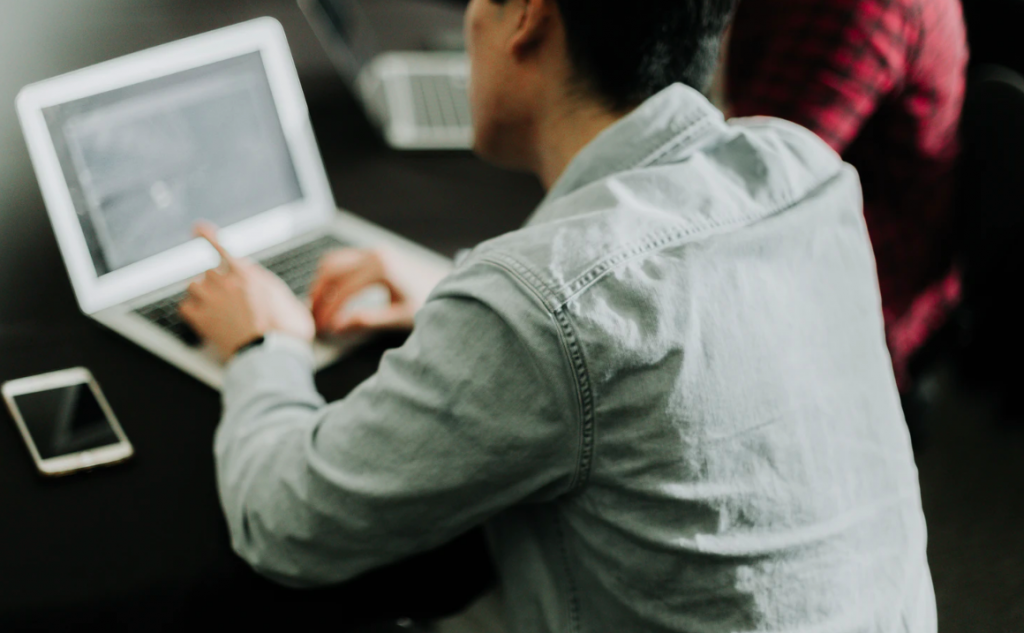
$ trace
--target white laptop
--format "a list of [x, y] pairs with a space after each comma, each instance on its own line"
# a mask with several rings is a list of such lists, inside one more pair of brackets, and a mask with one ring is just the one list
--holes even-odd
[[[372, 18], [367, 12], [376, 5], [363, 6], [359, 0], [298, 0], [299, 5], [341, 76], [362, 103], [370, 118], [381, 130], [385, 139], [391, 146], [401, 149], [470, 149], [473, 133], [467, 92], [468, 60], [464, 51], [383, 51]], [[438, 6], [427, 12], [432, 7], [394, 1], [390, 4], [382, 4], [377, 23], [388, 19], [409, 22], [432, 17], [449, 17], [438, 21], [460, 23], [461, 10]], [[424, 28], [441, 28], [442, 24], [427, 24]], [[410, 15], [417, 7], [423, 15]], [[436, 34], [441, 38], [445, 31]]]
[[[425, 265], [448, 266], [448, 260], [383, 229], [335, 208], [308, 116], [299, 81], [281, 24], [270, 18], [262, 18], [140, 52], [28, 86], [18, 94], [17, 108], [39, 184], [82, 312], [215, 388], [222, 384], [223, 368], [210, 349], [200, 346], [176, 312], [189, 280], [218, 263], [212, 247], [191, 235], [194, 223], [202, 218], [220, 225], [222, 242], [235, 255], [253, 257], [281, 276], [302, 297], [307, 289], [323, 251], [347, 245], [391, 245], [422, 259]], [[350, 339], [316, 344], [318, 369], [332, 362], [357, 341]], [[369, 303], [386, 301], [383, 289], [358, 299]]]

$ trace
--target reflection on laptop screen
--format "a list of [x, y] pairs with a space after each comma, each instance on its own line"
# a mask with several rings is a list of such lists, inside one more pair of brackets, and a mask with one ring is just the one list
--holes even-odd
[[195, 221], [206, 219], [224, 227], [300, 199], [303, 195], [280, 122], [259, 51], [43, 110], [98, 277], [190, 241]]

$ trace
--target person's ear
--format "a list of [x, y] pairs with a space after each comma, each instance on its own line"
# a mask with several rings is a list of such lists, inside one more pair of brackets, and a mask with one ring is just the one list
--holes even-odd
[[514, 57], [521, 59], [529, 55], [551, 37], [552, 29], [557, 28], [558, 21], [557, 6], [554, 0], [518, 0], [519, 7], [518, 23], [512, 38], [509, 42], [510, 50]]

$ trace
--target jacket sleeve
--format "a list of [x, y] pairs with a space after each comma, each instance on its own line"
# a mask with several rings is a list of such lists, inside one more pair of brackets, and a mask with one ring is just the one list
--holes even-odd
[[219, 491], [235, 551], [260, 572], [286, 585], [309, 586], [339, 582], [375, 567], [442, 544], [513, 504], [553, 499], [573, 487], [579, 459], [580, 418], [569, 369], [553, 319], [525, 290], [491, 266], [481, 265], [442, 284], [419, 314], [407, 344], [384, 355], [377, 373], [342, 400], [326, 406], [314, 388], [311, 360], [291, 351], [256, 348], [235, 360], [229, 370], [223, 395], [224, 415], [215, 442]]

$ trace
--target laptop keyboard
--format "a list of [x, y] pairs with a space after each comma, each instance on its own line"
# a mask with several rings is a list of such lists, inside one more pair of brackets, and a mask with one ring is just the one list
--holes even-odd
[[[322, 255], [330, 250], [348, 246], [333, 236], [324, 236], [285, 252], [260, 261], [263, 266], [280, 277], [299, 296], [305, 295], [312, 282]], [[181, 319], [178, 310], [179, 305], [187, 293], [181, 292], [137, 309], [136, 313], [169, 332], [190, 346], [198, 345], [200, 340], [190, 326]]]
[[283, 253], [261, 260], [262, 265], [281, 278], [297, 296], [305, 296], [312, 282], [321, 258], [328, 251], [345, 247], [350, 245], [343, 242], [332, 236], [324, 236]]
[[415, 122], [418, 127], [433, 128], [465, 128], [471, 125], [465, 77], [448, 74], [438, 74], [434, 75], [410, 75], [413, 97]]

